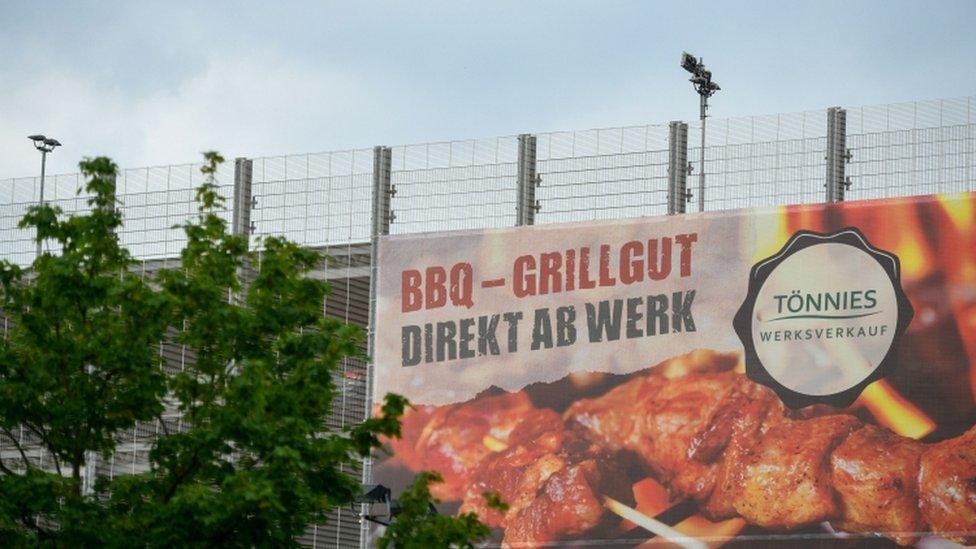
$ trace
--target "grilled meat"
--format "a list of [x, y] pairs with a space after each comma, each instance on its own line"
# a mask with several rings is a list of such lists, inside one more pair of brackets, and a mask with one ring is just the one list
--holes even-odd
[[921, 455], [918, 479], [921, 511], [925, 522], [945, 537], [967, 544], [976, 544], [976, 426], [961, 436], [932, 445]]
[[901, 544], [910, 544], [925, 527], [920, 511], [916, 478], [918, 474], [920, 458], [926, 445], [872, 425], [866, 425], [846, 438], [831, 454], [831, 483], [838, 496], [839, 514], [842, 518], [836, 522], [843, 530], [867, 532], [873, 531], [884, 532]]
[[480, 397], [464, 403], [440, 407], [420, 407], [405, 416], [402, 439], [391, 441], [392, 450], [398, 455], [404, 455], [403, 462], [413, 470], [428, 469], [438, 471], [445, 481], [431, 485], [431, 494], [438, 498], [448, 500], [461, 500], [470, 481], [470, 476], [477, 464], [492, 451], [491, 444], [506, 445], [511, 432], [536, 410], [523, 392]]
[[702, 512], [715, 519], [737, 516], [769, 529], [788, 530], [827, 520], [850, 532], [880, 532], [903, 544], [911, 543], [921, 531], [930, 530], [956, 541], [974, 542], [976, 526], [976, 428], [954, 439], [928, 446], [822, 407], [789, 414], [770, 391], [735, 373], [691, 366], [683, 377], [666, 378], [661, 369], [652, 369], [599, 397], [574, 403], [563, 416], [571, 424], [583, 428], [590, 439], [615, 448], [633, 450], [674, 492], [699, 502]]
[[[461, 508], [461, 512], [475, 512], [491, 527], [505, 527], [505, 544], [539, 544], [569, 537], [591, 529], [608, 520], [602, 501], [604, 494], [622, 498], [630, 488], [621, 466], [621, 459], [614, 459], [606, 449], [589, 441], [565, 427], [560, 415], [550, 410], [538, 410], [511, 433], [508, 448], [487, 457], [477, 466]], [[487, 507], [483, 494], [490, 491], [498, 493], [510, 506], [506, 514]]]
[[[625, 493], [622, 462], [636, 458], [671, 489], [672, 496], [695, 499], [702, 513], [716, 520], [740, 516], [753, 524], [776, 530], [789, 530], [828, 520], [842, 530], [883, 534], [904, 545], [928, 529], [953, 540], [973, 543], [976, 535], [976, 427], [958, 438], [926, 445], [821, 406], [790, 413], [771, 391], [732, 371], [736, 356], [697, 350], [634, 376], [603, 395], [574, 402], [561, 417], [552, 410], [534, 408], [523, 393], [485, 397], [433, 411], [419, 410], [429, 418], [409, 450], [426, 458], [409, 465], [413, 468], [447, 468], [445, 488], [434, 495], [463, 502], [462, 511], [475, 511], [492, 526], [504, 527], [506, 543], [539, 543], [573, 536], [608, 520], [600, 496]], [[484, 507], [482, 493], [496, 490], [511, 507], [505, 514]]]
[[787, 419], [773, 427], [754, 448], [744, 454], [742, 464], [742, 482], [733, 498], [733, 507], [744, 518], [750, 522], [767, 528], [784, 530], [822, 521], [839, 515], [830, 480], [829, 458], [831, 451], [863, 423], [851, 416], [834, 415], [796, 421]]

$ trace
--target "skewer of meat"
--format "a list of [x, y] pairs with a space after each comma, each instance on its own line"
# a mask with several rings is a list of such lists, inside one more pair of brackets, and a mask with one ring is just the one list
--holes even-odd
[[[417, 442], [404, 450], [412, 468], [435, 468], [439, 459], [449, 464], [440, 498], [465, 501], [461, 509], [476, 512], [491, 525], [505, 527], [505, 543], [538, 543], [577, 535], [607, 520], [600, 497], [620, 492], [620, 462], [633, 453], [677, 494], [697, 501], [703, 514], [716, 519], [741, 516], [750, 523], [783, 531], [829, 520], [842, 529], [855, 532], [882, 532], [900, 543], [909, 543], [927, 528], [953, 540], [972, 541], [976, 521], [976, 428], [960, 437], [928, 446], [846, 415], [812, 412], [791, 415], [771, 392], [732, 370], [736, 356], [699, 351], [666, 362], [598, 397], [577, 402], [560, 418], [553, 410], [535, 409], [523, 393], [498, 395], [440, 409], [424, 409], [413, 427], [405, 423], [405, 439]], [[483, 507], [481, 493], [490, 490], [499, 492], [512, 506], [504, 516]]]
[[714, 520], [740, 516], [752, 524], [775, 530], [788, 530], [828, 520], [847, 532], [879, 532], [905, 545], [927, 530], [957, 541], [976, 542], [976, 427], [959, 437], [934, 444], [923, 444], [843, 414], [788, 414], [773, 393], [733, 371], [696, 373], [670, 380], [663, 372], [652, 370], [617, 387], [600, 397], [577, 402], [563, 415], [569, 424], [581, 427], [587, 438], [614, 450], [631, 450], [678, 494], [698, 501], [702, 512]]
[[[628, 452], [619, 452], [585, 439], [578, 428], [569, 428], [559, 414], [551, 409], [534, 409], [523, 391], [479, 397], [467, 402], [441, 407], [422, 406], [414, 409], [404, 418], [404, 438], [393, 442], [394, 453], [412, 470], [431, 469], [441, 470], [446, 482], [432, 486], [434, 496], [449, 500], [463, 500], [462, 512], [473, 511], [492, 527], [504, 527], [506, 545], [532, 545], [572, 537], [614, 520], [604, 507], [604, 496], [628, 500], [630, 484], [625, 473], [641, 468]], [[663, 376], [678, 377], [693, 371], [726, 370], [737, 364], [736, 356], [701, 351], [670, 360], [656, 368]], [[486, 505], [483, 494], [488, 491], [497, 492], [510, 506], [504, 515]]]

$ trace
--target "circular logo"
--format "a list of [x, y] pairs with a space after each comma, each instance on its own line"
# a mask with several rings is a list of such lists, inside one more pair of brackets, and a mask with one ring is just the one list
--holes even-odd
[[913, 310], [900, 285], [899, 264], [896, 256], [871, 246], [859, 231], [850, 228], [827, 235], [804, 231], [796, 233], [779, 253], [756, 264], [751, 271], [748, 296], [735, 317], [734, 326], [746, 349], [747, 376], [774, 389], [788, 406], [799, 407], [819, 402], [839, 406], [850, 405], [868, 384], [886, 375], [894, 362], [892, 347], [913, 317]]

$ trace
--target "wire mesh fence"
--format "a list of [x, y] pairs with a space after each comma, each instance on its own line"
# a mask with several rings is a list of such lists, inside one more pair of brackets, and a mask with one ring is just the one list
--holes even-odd
[[[195, 190], [204, 180], [200, 170], [202, 163], [120, 170], [116, 180], [116, 199], [126, 221], [119, 232], [121, 242], [139, 260], [177, 257], [186, 240], [180, 226], [196, 213]], [[0, 203], [0, 240], [3, 244], [2, 258], [23, 265], [29, 264], [36, 254], [33, 230], [18, 228], [18, 223], [30, 206], [37, 204], [40, 199], [39, 177], [10, 179], [0, 189], [9, 186], [11, 194], [10, 202]], [[80, 214], [88, 211], [88, 195], [84, 190], [86, 182], [81, 173], [49, 176], [45, 178], [44, 201], [61, 209], [65, 215]], [[225, 164], [221, 166], [216, 176], [222, 196], [233, 195], [233, 167]], [[229, 209], [220, 213], [229, 223], [231, 214]], [[54, 243], [44, 242], [45, 250], [54, 250]]]
[[546, 223], [667, 214], [668, 125], [639, 126], [540, 134], [537, 138], [537, 168], [539, 179], [536, 195], [539, 203], [538, 221]]
[[307, 246], [319, 246], [368, 241], [370, 236], [370, 213], [373, 159], [372, 148], [321, 153], [257, 158], [252, 161], [252, 195], [254, 199], [251, 214], [254, 235], [258, 237], [283, 236]]
[[[391, 187], [392, 234], [507, 227], [518, 223], [519, 185], [535, 185], [535, 223], [553, 223], [667, 214], [669, 169], [689, 170], [687, 184], [693, 195], [687, 210], [697, 210], [700, 143], [699, 122], [689, 124], [686, 166], [671, 166], [668, 124], [661, 124], [535, 134], [534, 181], [521, 181], [524, 156], [518, 135], [391, 147], [388, 183]], [[374, 197], [378, 176], [372, 148], [251, 159], [248, 183], [253, 200], [233, 205], [230, 200], [245, 182], [230, 162], [217, 173], [220, 193], [228, 198], [228, 210], [222, 214], [230, 226], [237, 208], [248, 208], [249, 226], [242, 227], [258, 251], [263, 237], [283, 236], [333, 257], [312, 274], [329, 281], [333, 289], [323, 305], [325, 313], [369, 329]], [[846, 174], [850, 183], [848, 200], [976, 190], [976, 100], [961, 98], [846, 109]], [[822, 202], [825, 196], [828, 138], [828, 112], [820, 111], [708, 120], [705, 148], [705, 210]], [[117, 180], [117, 199], [126, 221], [120, 235], [147, 277], [160, 268], [175, 267], [186, 237], [178, 226], [195, 214], [194, 190], [203, 180], [199, 163], [122, 170]], [[40, 199], [38, 177], [0, 179], [0, 258], [27, 266], [36, 256], [32, 232], [16, 226], [23, 214]], [[148, 449], [158, 433], [186, 428], [178, 414], [170, 410], [159, 420], [119, 433], [116, 454], [95, 462], [95, 475], [134, 474], [148, 468]], [[339, 430], [362, 420], [368, 411], [369, 364], [361, 359], [347, 359], [334, 377], [340, 391], [326, 426]], [[320, 547], [347, 547], [359, 543], [359, 518], [353, 509], [338, 509], [326, 524], [310, 526], [303, 543]], [[81, 174], [47, 176], [43, 198], [70, 213], [85, 212], [87, 205]], [[167, 369], [177, 369], [194, 357], [185, 347], [162, 341], [159, 352]], [[0, 452], [10, 456], [19, 444], [32, 444], [29, 433], [19, 432], [0, 435]], [[43, 463], [44, 454], [33, 449], [28, 458]], [[358, 465], [348, 472], [359, 475]]]
[[516, 136], [399, 146], [392, 147], [391, 181], [396, 193], [394, 197], [394, 221], [390, 229], [393, 234], [511, 226], [515, 224], [516, 210], [515, 180], [517, 171], [518, 145]]
[[976, 104], [971, 97], [966, 98], [863, 107], [847, 110], [847, 141], [849, 153], [848, 175], [851, 179], [850, 198], [877, 198], [938, 193], [960, 192], [974, 189], [973, 177], [976, 172]]
[[[668, 126], [662, 124], [536, 134], [536, 223], [660, 215], [667, 211]], [[868, 198], [970, 190], [976, 170], [976, 104], [973, 97], [847, 108], [848, 199]], [[513, 226], [516, 222], [519, 147], [517, 136], [392, 146], [393, 234]], [[824, 199], [827, 111], [816, 111], [708, 120], [705, 151], [705, 210], [818, 202]], [[374, 150], [367, 149], [252, 158], [251, 232], [255, 246], [265, 236], [280, 235], [307, 246], [331, 246], [370, 241]], [[121, 241], [141, 260], [174, 257], [185, 243], [179, 225], [195, 213], [194, 190], [202, 181], [198, 163], [121, 170], [118, 180], [118, 200], [126, 219]], [[0, 179], [0, 257], [26, 266], [36, 255], [32, 232], [16, 226], [29, 207], [39, 201], [39, 177]], [[84, 212], [87, 205], [80, 173], [47, 176], [44, 199], [70, 213]], [[700, 170], [700, 122], [692, 121], [688, 133], [688, 187], [692, 193], [689, 211], [696, 207]], [[233, 165], [228, 162], [216, 174], [222, 195], [232, 197], [235, 183]]]
[[[705, 210], [717, 210], [817, 202], [823, 201], [825, 177], [825, 150], [827, 142], [827, 111], [806, 112], [725, 119], [708, 119], [706, 127], [705, 163]], [[698, 203], [700, 168], [700, 122], [689, 123], [689, 145], [688, 158], [693, 167], [687, 182], [693, 193], [692, 204]]]

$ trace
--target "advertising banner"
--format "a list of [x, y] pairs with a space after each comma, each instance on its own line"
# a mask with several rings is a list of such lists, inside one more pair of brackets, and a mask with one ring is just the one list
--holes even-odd
[[[698, 548], [731, 543], [849, 544], [943, 546], [976, 540], [976, 193], [489, 230], [383, 237], [378, 248], [374, 394], [400, 393], [415, 405], [404, 418], [403, 436], [376, 458], [373, 480], [399, 492], [421, 469], [441, 472], [445, 482], [432, 486], [441, 513], [474, 512], [494, 530], [493, 544], [520, 547], [578, 544], [630, 547], [663, 542]], [[509, 506], [505, 512], [487, 506], [485, 492], [497, 493]]]

